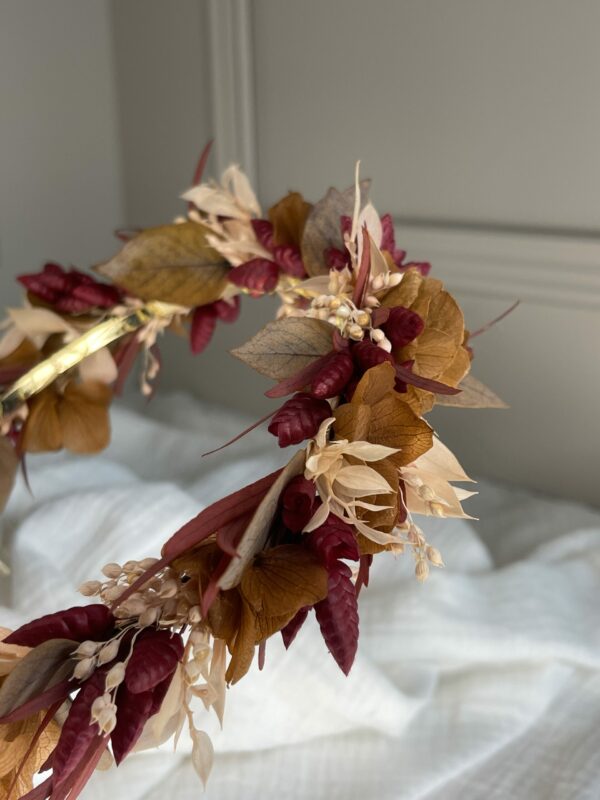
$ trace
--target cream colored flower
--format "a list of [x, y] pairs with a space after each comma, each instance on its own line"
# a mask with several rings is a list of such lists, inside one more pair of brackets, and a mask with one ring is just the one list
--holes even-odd
[[372, 468], [364, 464], [351, 463], [350, 458], [366, 462], [377, 462], [396, 453], [397, 449], [362, 441], [350, 442], [346, 440], [328, 441], [329, 429], [335, 420], [331, 418], [323, 422], [314, 440], [309, 443], [304, 476], [315, 483], [322, 503], [305, 528], [307, 532], [314, 530], [324, 523], [330, 512], [356, 527], [359, 532], [376, 542], [382, 544], [398, 541], [398, 535], [376, 530], [358, 518], [358, 509], [379, 511], [391, 507], [371, 503], [363, 499], [383, 494], [396, 494], [394, 490], [384, 478]]
[[214, 217], [220, 216], [242, 220], [248, 220], [253, 216], [260, 217], [261, 209], [247, 177], [240, 169], [238, 165], [232, 164], [223, 172], [220, 184], [213, 181], [203, 183], [188, 190], [181, 197], [194, 204], [201, 212]]
[[473, 519], [462, 510], [461, 502], [477, 493], [453, 486], [449, 481], [473, 482], [464, 471], [451, 451], [438, 439], [434, 436], [432, 448], [421, 456], [413, 463], [401, 469], [401, 476], [406, 486], [406, 505], [410, 513], [441, 517], [456, 517]]

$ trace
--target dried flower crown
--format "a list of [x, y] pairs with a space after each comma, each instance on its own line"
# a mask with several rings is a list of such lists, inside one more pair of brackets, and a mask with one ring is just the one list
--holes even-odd
[[[103, 566], [103, 579], [86, 582], [79, 591], [97, 601], [41, 617], [4, 636], [0, 644], [0, 742], [4, 755], [0, 785], [8, 797], [75, 799], [96, 767], [113, 760], [118, 764], [135, 748], [157, 746], [189, 724], [195, 768], [205, 782], [213, 759], [209, 737], [195, 726], [191, 700], [198, 698], [222, 720], [226, 687], [244, 677], [257, 653], [262, 667], [267, 639], [280, 631], [287, 648], [313, 609], [330, 653], [346, 675], [352, 666], [358, 643], [358, 594], [367, 584], [374, 554], [411, 550], [420, 581], [443, 560], [414, 521], [413, 515], [465, 516], [460, 502], [471, 494], [452, 483], [470, 480], [423, 417], [437, 403], [468, 407], [501, 407], [504, 403], [469, 374], [472, 355], [461, 309], [439, 280], [429, 277], [429, 264], [409, 262], [396, 246], [391, 216], [380, 216], [367, 198], [369, 184], [358, 180], [348, 191], [331, 190], [314, 206], [292, 191], [270, 209], [266, 219], [246, 178], [237, 166], [230, 166], [220, 182], [198, 183], [183, 196], [190, 204], [187, 218], [133, 235], [114, 258], [95, 269], [111, 283], [48, 263], [40, 273], [19, 278], [28, 291], [26, 307], [10, 310], [0, 348], [2, 497], [5, 503], [18, 462], [25, 453], [65, 448], [84, 453], [102, 449], [109, 441], [108, 407], [139, 354], [143, 362], [142, 390], [148, 394], [158, 367], [157, 336], [167, 330], [189, 331], [192, 351], [204, 350], [218, 321], [235, 321], [241, 295], [277, 294], [282, 302], [277, 318], [233, 354], [277, 383], [266, 395], [286, 399], [267, 419], [281, 447], [302, 445], [286, 466], [202, 510], [165, 543], [160, 557]], [[33, 775], [50, 771], [37, 789], [32, 789]]]

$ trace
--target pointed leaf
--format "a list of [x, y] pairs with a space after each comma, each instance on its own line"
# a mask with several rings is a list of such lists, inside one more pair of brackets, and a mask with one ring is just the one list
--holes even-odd
[[189, 307], [201, 306], [219, 299], [226, 285], [229, 267], [218, 253], [208, 246], [206, 238], [206, 229], [198, 223], [188, 222], [147, 229], [128, 242], [114, 258], [96, 268], [98, 272], [132, 294], [145, 300], [157, 300]]
[[133, 693], [143, 693], [151, 690], [174, 673], [183, 656], [183, 642], [179, 634], [173, 634], [169, 631], [150, 631], [143, 637], [138, 638], [128, 663], [125, 675], [125, 683], [129, 691]]
[[196, 772], [205, 786], [211, 771], [214, 758], [214, 749], [209, 736], [203, 731], [194, 729], [190, 732], [193, 744], [192, 755], [192, 763]]
[[506, 403], [491, 390], [472, 375], [467, 375], [459, 385], [460, 394], [444, 396], [437, 396], [437, 405], [467, 408], [494, 408], [505, 409], [509, 407]]
[[281, 631], [283, 642], [286, 649], [288, 649], [296, 637], [299, 631], [307, 619], [310, 608], [307, 606], [300, 609], [292, 619]]
[[4, 717], [37, 695], [49, 688], [59, 683], [72, 674], [74, 663], [70, 657], [79, 644], [71, 639], [58, 638], [49, 640], [39, 645], [24, 656], [11, 671], [0, 687], [0, 718]]
[[79, 642], [86, 640], [101, 641], [114, 625], [114, 617], [108, 608], [101, 604], [92, 604], [85, 606], [76, 606], [63, 611], [43, 616], [22, 626], [4, 639], [4, 643], [33, 647], [51, 639], [69, 639]]
[[111, 742], [115, 760], [117, 767], [131, 751], [141, 735], [146, 723], [152, 714], [153, 700], [153, 694], [152, 690], [136, 693], [130, 691], [124, 683], [119, 688], [116, 701], [117, 707], [117, 724], [111, 735]]
[[250, 340], [232, 351], [233, 355], [263, 375], [278, 381], [292, 376], [332, 350], [333, 326], [326, 322], [310, 318], [298, 318], [288, 317], [269, 323]]

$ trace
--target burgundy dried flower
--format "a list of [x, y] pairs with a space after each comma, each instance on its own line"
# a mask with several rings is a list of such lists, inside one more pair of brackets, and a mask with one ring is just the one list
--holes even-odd
[[265, 258], [258, 257], [250, 260], [236, 267], [229, 272], [229, 280], [237, 286], [247, 289], [252, 296], [257, 297], [263, 294], [273, 291], [277, 285], [279, 273], [279, 267], [272, 261]]
[[316, 488], [313, 482], [300, 475], [293, 478], [288, 484], [281, 495], [282, 509], [282, 518], [286, 528], [294, 533], [300, 533], [313, 515], [316, 502]]
[[386, 214], [381, 217], [382, 231], [382, 237], [380, 249], [389, 253], [397, 267], [403, 271], [412, 268], [418, 269], [424, 277], [429, 273], [431, 266], [429, 262], [411, 262], [405, 263], [406, 251], [396, 248], [393, 220], [390, 214]]
[[285, 273], [293, 277], [302, 278], [306, 275], [305, 270], [299, 249], [294, 245], [280, 245], [273, 248], [273, 254], [274, 260], [278, 267]]
[[153, 696], [154, 692], [151, 690], [139, 693], [133, 693], [123, 683], [119, 688], [116, 699], [117, 711], [116, 725], [111, 735], [111, 742], [115, 760], [117, 767], [131, 751], [142, 733], [147, 720], [153, 715]]
[[115, 620], [110, 610], [102, 604], [92, 604], [90, 605], [73, 607], [63, 611], [43, 616], [24, 625], [13, 632], [3, 641], [7, 644], [34, 647], [48, 640], [57, 638], [70, 639], [79, 642], [86, 640], [100, 641], [113, 629]]
[[180, 635], [169, 631], [153, 630], [138, 638], [128, 663], [125, 675], [125, 683], [129, 691], [135, 694], [146, 692], [153, 689], [172, 674], [183, 656], [184, 646]]
[[351, 569], [341, 561], [335, 561], [329, 572], [328, 585], [328, 596], [314, 606], [317, 619], [319, 623], [324, 640], [329, 650], [342, 671], [347, 675], [351, 668], [357, 651], [359, 630], [359, 623], [356, 590], [351, 578]]
[[335, 562], [339, 559], [346, 559], [356, 561], [360, 558], [357, 541], [352, 527], [334, 514], [330, 514], [325, 522], [318, 528], [307, 535], [307, 544], [320, 558], [328, 569], [335, 567]]
[[307, 618], [310, 607], [301, 608], [292, 619], [281, 631], [283, 642], [286, 649], [288, 649]]
[[269, 432], [278, 437], [280, 448], [299, 443], [315, 435], [323, 421], [331, 416], [331, 408], [327, 401], [314, 398], [305, 393], [298, 393], [284, 404], [274, 416], [268, 428]]
[[110, 308], [122, 302], [122, 296], [118, 289], [112, 285], [101, 283], [93, 277], [75, 269], [66, 270], [58, 264], [50, 262], [44, 266], [41, 272], [18, 276], [18, 281], [26, 288], [29, 293], [45, 303], [53, 307], [57, 312], [65, 314], [77, 314], [89, 312], [95, 309]]
[[199, 354], [203, 352], [211, 341], [216, 325], [216, 312], [212, 304], [204, 306], [200, 306], [194, 309], [192, 316], [192, 320], [190, 334], [190, 343], [191, 349], [194, 354]]
[[311, 385], [311, 394], [315, 397], [323, 399], [335, 397], [340, 394], [351, 378], [354, 371], [354, 364], [350, 355], [346, 352], [338, 352], [328, 361], [315, 377]]
[[394, 349], [403, 347], [411, 342], [421, 334], [424, 328], [424, 323], [421, 317], [415, 312], [408, 308], [398, 306], [391, 309], [390, 313], [386, 322], [382, 327], [387, 337], [391, 343]]
[[274, 247], [273, 235], [273, 225], [270, 221], [263, 219], [254, 219], [250, 221], [257, 239], [261, 245], [271, 253]]
[[368, 340], [364, 340], [356, 343], [352, 349], [352, 352], [355, 362], [361, 371], [364, 372], [371, 368], [387, 361], [393, 365], [395, 363], [392, 355]]

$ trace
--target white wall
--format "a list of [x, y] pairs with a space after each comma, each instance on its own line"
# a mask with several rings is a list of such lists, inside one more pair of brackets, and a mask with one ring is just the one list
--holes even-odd
[[13, 277], [18, 273], [37, 270], [46, 259], [84, 266], [104, 258], [114, 245], [112, 230], [122, 222], [120, 155], [109, 8], [103, 0], [1, 0], [0, 9], [0, 303], [19, 302], [22, 295]]
[[[516, 297], [524, 301], [513, 317], [478, 341], [475, 371], [513, 404], [509, 412], [440, 411], [432, 419], [471, 470], [599, 504], [600, 430], [594, 404], [600, 392], [597, 346], [600, 339], [600, 105], [595, 101], [600, 70], [600, 3], [592, 0], [370, 0], [153, 0], [0, 0], [0, 76], [2, 115], [0, 226], [2, 299], [15, 296], [11, 273], [35, 267], [46, 257], [91, 263], [114, 252], [110, 230], [117, 224], [150, 225], [168, 219], [181, 208], [176, 196], [186, 187], [199, 150], [211, 134], [219, 139], [212, 171], [234, 157], [255, 174], [265, 206], [293, 187], [317, 199], [330, 184], [349, 185], [356, 157], [374, 180], [374, 201], [397, 219], [400, 243], [418, 257], [432, 259], [436, 271], [460, 297], [472, 328], [494, 316]], [[183, 341], [168, 344], [161, 389], [191, 389], [202, 397], [258, 415], [265, 404], [262, 381], [224, 353], [272, 317], [272, 303], [246, 301], [243, 319], [234, 328], [222, 327], [209, 354], [193, 360]]]

